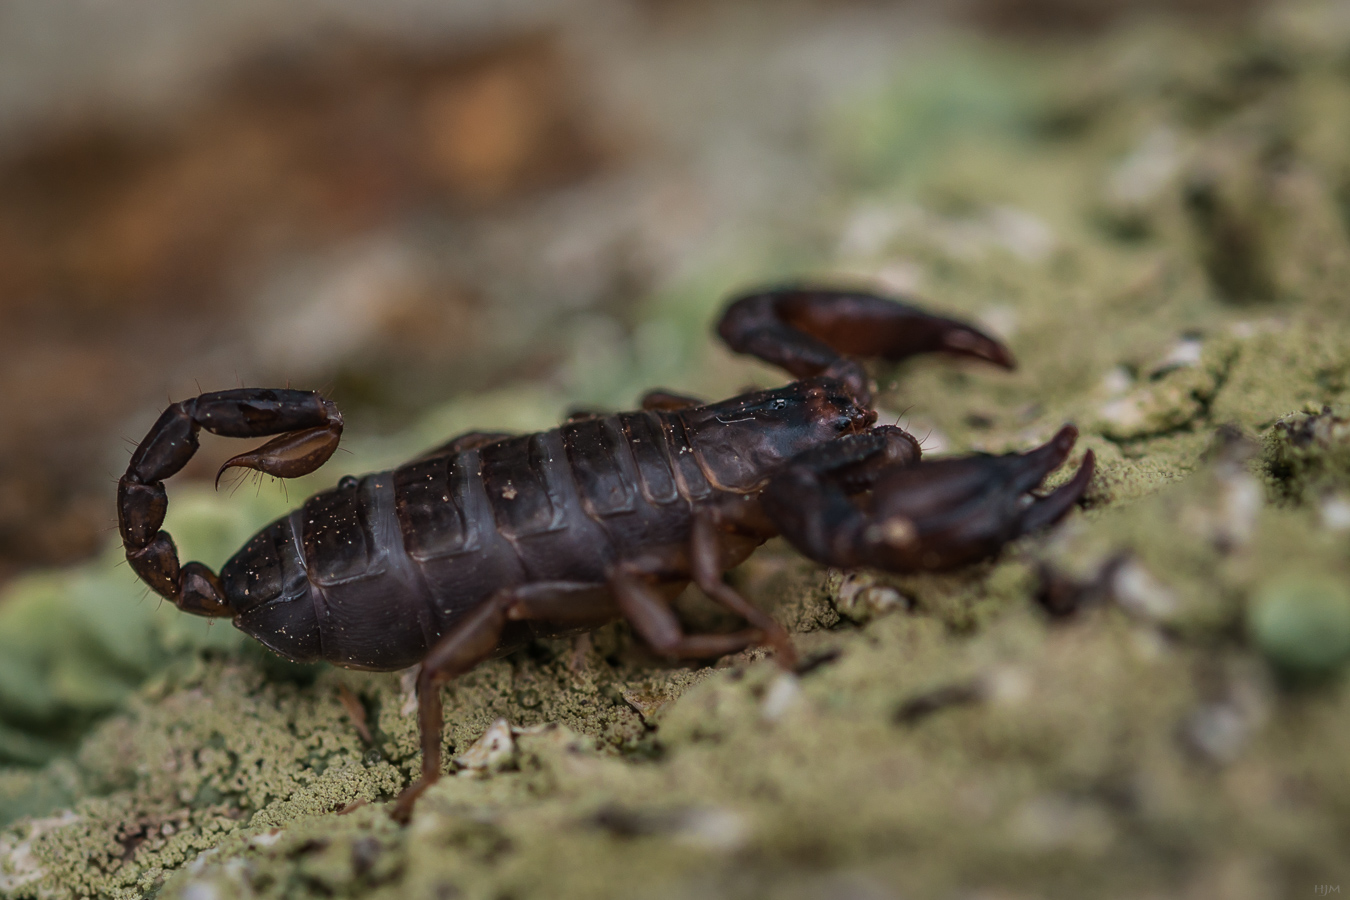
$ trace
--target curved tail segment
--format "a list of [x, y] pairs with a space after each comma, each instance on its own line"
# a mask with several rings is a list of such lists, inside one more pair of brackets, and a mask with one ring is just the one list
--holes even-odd
[[848, 357], [875, 358], [898, 361], [917, 354], [939, 352], [979, 359], [1010, 370], [1015, 364], [1012, 354], [1002, 343], [966, 322], [934, 315], [896, 300], [864, 292], [803, 286], [787, 286], [750, 292], [733, 299], [718, 324], [717, 332], [732, 349], [777, 365], [799, 379], [823, 374], [846, 381], [861, 404], [871, 403], [867, 379], [859, 363]]
[[[1032, 493], [1048, 475], [1066, 461], [1077, 439], [1077, 429], [1067, 424], [1047, 444], [1027, 452], [996, 456], [983, 454], [887, 467], [873, 481], [871, 502], [865, 510], [854, 501], [837, 475], [836, 466], [813, 451], [798, 457], [768, 483], [761, 496], [762, 507], [786, 539], [802, 553], [822, 563], [843, 568], [863, 566], [896, 572], [950, 569], [996, 555], [1007, 542], [1057, 522], [1080, 500], [1092, 477], [1096, 463], [1091, 451], [1086, 452], [1076, 474], [1065, 484], [1043, 496]], [[844, 441], [863, 442], [872, 436], [861, 435]], [[846, 445], [837, 452], [848, 454]]]
[[118, 486], [118, 527], [131, 568], [157, 593], [173, 601], [182, 610], [199, 615], [217, 617], [234, 615], [218, 576], [202, 563], [192, 562], [180, 565], [175, 545], [167, 532], [160, 530], [167, 511], [167, 496], [163, 481], [180, 471], [197, 451], [199, 430], [227, 437], [250, 438], [280, 435], [260, 448], [229, 460], [222, 468], [245, 467], [279, 477], [297, 477], [318, 469], [339, 446], [343, 417], [333, 403], [312, 392], [286, 389], [236, 389], [209, 393], [173, 404], [165, 410], [138, 446]]

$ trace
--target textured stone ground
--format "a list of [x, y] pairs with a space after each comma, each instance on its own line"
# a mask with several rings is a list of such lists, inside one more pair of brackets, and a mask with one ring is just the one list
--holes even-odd
[[[884, 89], [843, 102], [819, 127], [838, 187], [799, 233], [754, 235], [644, 307], [632, 339], [576, 359], [567, 391], [533, 383], [450, 405], [396, 441], [356, 443], [352, 469], [387, 463], [467, 426], [545, 426], [570, 402], [624, 404], [653, 383], [713, 395], [781, 377], [712, 348], [706, 332], [724, 292], [751, 279], [802, 274], [865, 277], [983, 322], [1006, 338], [1023, 365], [1012, 375], [927, 359], [880, 372], [883, 406], [936, 452], [1023, 449], [1072, 419], [1101, 464], [1085, 508], [1056, 532], [1019, 541], [996, 561], [943, 576], [852, 576], [821, 570], [773, 543], [732, 576], [743, 590], [788, 625], [813, 669], [792, 677], [752, 652], [705, 668], [672, 668], [644, 653], [619, 625], [599, 631], [579, 664], [568, 644], [540, 644], [447, 686], [445, 742], [465, 763], [424, 797], [407, 829], [388, 821], [387, 804], [417, 766], [415, 723], [399, 676], [292, 667], [146, 599], [111, 565], [24, 581], [0, 610], [0, 746], [15, 763], [72, 748], [58, 763], [0, 769], [0, 895], [19, 897], [629, 897], [1289, 897], [1350, 880], [1350, 695], [1342, 674], [1350, 649], [1350, 306], [1346, 301], [1350, 20], [1339, 7], [1288, 7], [1238, 35], [1145, 27], [1065, 51], [951, 43], [909, 62]], [[228, 497], [176, 491], [169, 525], [189, 554], [217, 562], [287, 500], [266, 487]], [[716, 613], [686, 596], [689, 618], [717, 625]]]

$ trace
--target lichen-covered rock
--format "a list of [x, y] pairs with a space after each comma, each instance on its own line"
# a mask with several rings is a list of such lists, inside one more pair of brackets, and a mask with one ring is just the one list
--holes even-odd
[[1297, 412], [1281, 418], [1267, 434], [1265, 448], [1265, 467], [1278, 494], [1285, 499], [1306, 500], [1338, 490], [1350, 489], [1350, 419], [1326, 404], [1319, 412]]
[[[1344, 675], [1350, 505], [1342, 419], [1350, 399], [1350, 308], [1345, 305], [1343, 195], [1350, 33], [1319, 6], [1277, 9], [1246, 39], [1168, 28], [1127, 32], [1057, 53], [939, 51], [912, 63], [878, 94], [843, 103], [825, 139], [838, 163], [838, 186], [811, 235], [743, 238], [736, 275], [841, 271], [920, 291], [928, 303], [983, 321], [1008, 339], [1022, 366], [1009, 375], [928, 360], [877, 371], [882, 404], [936, 451], [1024, 449], [1074, 419], [1100, 464], [1086, 507], [1053, 533], [1021, 539], [995, 560], [950, 574], [849, 576], [816, 568], [774, 541], [731, 576], [739, 588], [791, 628], [805, 665], [789, 676], [757, 650], [701, 667], [673, 667], [648, 655], [620, 625], [598, 630], [587, 648], [543, 641], [447, 685], [445, 747], [473, 777], [447, 777], [426, 793], [406, 829], [388, 820], [388, 804], [419, 766], [415, 721], [404, 678], [282, 666], [213, 632], [192, 638], [102, 568], [28, 584], [26, 601], [1, 605], [0, 750], [13, 763], [74, 747], [60, 762], [0, 770], [0, 891], [16, 897], [568, 897], [1073, 896], [1281, 896], [1339, 879], [1350, 816], [1350, 688]], [[641, 308], [642, 332], [680, 350], [594, 360], [586, 381], [604, 399], [660, 382], [713, 396], [777, 376], [700, 349], [725, 277], [705, 273]], [[368, 453], [383, 463], [500, 414], [518, 429], [546, 425], [568, 397], [532, 386], [448, 406], [402, 440]], [[237, 544], [228, 510], [247, 498], [201, 500], [196, 554], [215, 562]], [[703, 627], [731, 625], [691, 591], [680, 613]]]

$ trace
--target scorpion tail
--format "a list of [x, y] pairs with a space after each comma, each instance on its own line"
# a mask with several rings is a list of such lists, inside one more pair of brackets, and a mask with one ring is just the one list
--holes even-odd
[[246, 438], [281, 435], [257, 450], [230, 460], [225, 466], [245, 466], [282, 477], [295, 477], [317, 469], [335, 451], [342, 429], [342, 417], [334, 404], [312, 392], [294, 390], [238, 389], [204, 394], [169, 406], [135, 450], [118, 487], [118, 524], [130, 566], [153, 590], [187, 612], [205, 616], [229, 616], [234, 614], [219, 578], [207, 567], [195, 561], [180, 565], [176, 548], [169, 534], [161, 529], [167, 510], [167, 495], [163, 481], [182, 469], [198, 449], [198, 432], [202, 429], [221, 436]]
[[845, 380], [864, 405], [871, 399], [866, 377], [860, 365], [848, 356], [898, 361], [922, 353], [939, 352], [979, 359], [1010, 370], [1016, 365], [1010, 351], [1000, 342], [967, 322], [933, 315], [917, 307], [872, 293], [801, 285], [758, 290], [733, 298], [718, 324], [718, 333], [733, 350], [752, 355], [782, 368], [799, 379], [824, 374]]

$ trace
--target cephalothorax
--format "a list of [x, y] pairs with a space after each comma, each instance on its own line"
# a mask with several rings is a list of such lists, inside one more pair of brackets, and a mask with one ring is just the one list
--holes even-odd
[[[225, 618], [287, 659], [387, 671], [422, 663], [418, 683], [423, 775], [396, 803], [395, 816], [406, 819], [418, 794], [441, 775], [441, 683], [535, 635], [576, 631], [623, 617], [658, 652], [676, 658], [712, 658], [762, 642], [789, 666], [794, 654], [786, 630], [724, 583], [722, 574], [770, 537], [780, 535], [808, 557], [831, 566], [907, 571], [951, 568], [993, 555], [1010, 539], [1061, 519], [1082, 495], [1094, 470], [1090, 451], [1070, 481], [1044, 497], [1029, 493], [1068, 457], [1077, 431], [1066, 425], [1045, 445], [1024, 454], [985, 455], [921, 462], [918, 441], [896, 426], [876, 426], [868, 379], [853, 355], [898, 360], [922, 352], [947, 352], [1012, 367], [1007, 348], [967, 323], [933, 316], [895, 300], [852, 291], [791, 287], [746, 294], [730, 303], [717, 330], [732, 348], [781, 366], [801, 381], [711, 404], [664, 392], [648, 393], [639, 412], [575, 417], [559, 428], [531, 435], [467, 433], [393, 471], [347, 478], [261, 531], [216, 574], [198, 562], [181, 563], [163, 524], [168, 501], [163, 481], [181, 469], [195, 452], [199, 429], [230, 437], [278, 437], [225, 463], [287, 478], [313, 472], [334, 453], [343, 427], [337, 406], [311, 391], [236, 388], [171, 404], [139, 445], [118, 485], [119, 527], [130, 566], [149, 586], [188, 613]], [[745, 620], [745, 629], [729, 634], [686, 634], [669, 604], [690, 581]]]

